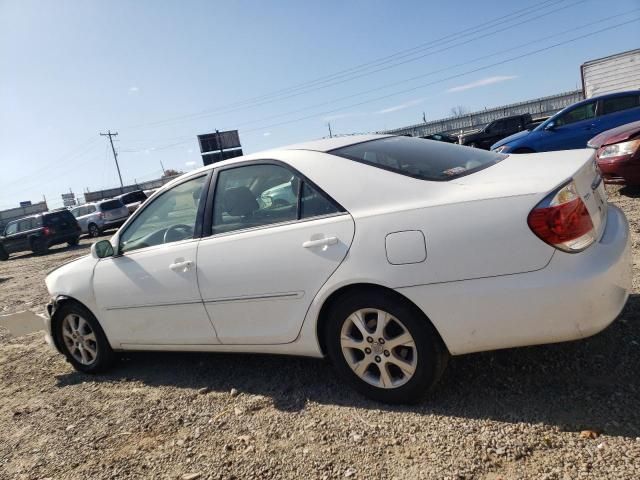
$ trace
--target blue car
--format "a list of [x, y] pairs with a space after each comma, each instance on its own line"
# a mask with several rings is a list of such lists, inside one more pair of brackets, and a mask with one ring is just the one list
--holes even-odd
[[567, 107], [551, 117], [531, 131], [523, 131], [502, 139], [491, 146], [491, 150], [501, 153], [528, 153], [586, 148], [588, 141], [596, 135], [604, 131], [632, 122], [640, 120], [640, 90], [629, 91], [604, 95], [587, 99]]

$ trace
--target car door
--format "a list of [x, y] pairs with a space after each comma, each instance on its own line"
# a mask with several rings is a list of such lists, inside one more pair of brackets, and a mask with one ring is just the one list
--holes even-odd
[[596, 100], [578, 105], [573, 108], [568, 110], [554, 120], [553, 126], [543, 131], [543, 135], [535, 146], [536, 151], [548, 151], [572, 149], [585, 148], [587, 143], [596, 133], [599, 120], [596, 117]]
[[202, 239], [198, 249], [198, 283], [207, 310], [215, 326], [220, 342], [226, 344], [275, 344], [292, 342], [297, 337], [306, 313], [315, 295], [344, 259], [353, 240], [354, 222], [350, 215], [316, 186], [286, 165], [276, 162], [255, 162], [248, 165], [220, 169], [216, 174], [215, 191], [211, 193], [211, 206], [205, 215], [205, 227], [211, 235]]
[[115, 236], [117, 255], [99, 261], [94, 270], [94, 288], [101, 319], [112, 338], [126, 348], [138, 345], [202, 345], [218, 343], [214, 329], [202, 302], [197, 283], [197, 268], [196, 257], [201, 228], [201, 197], [207, 193], [208, 174], [201, 174], [184, 180], [163, 193], [137, 212], [128, 225]]

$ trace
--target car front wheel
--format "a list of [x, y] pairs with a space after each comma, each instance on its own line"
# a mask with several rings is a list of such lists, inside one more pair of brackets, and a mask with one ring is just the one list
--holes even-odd
[[62, 305], [56, 315], [57, 320], [55, 324], [56, 330], [57, 342], [66, 358], [76, 370], [86, 373], [96, 373], [106, 370], [113, 363], [114, 353], [109, 344], [103, 331], [95, 317], [84, 307], [74, 303]]
[[69, 241], [67, 242], [69, 247], [77, 246], [79, 243], [79, 237], [74, 237]]
[[9, 259], [9, 255], [4, 248], [5, 247], [0, 246], [0, 261], [5, 261]]
[[325, 340], [329, 357], [339, 373], [361, 393], [375, 400], [390, 403], [415, 403], [424, 398], [436, 383], [445, 368], [448, 354], [437, 333], [428, 320], [413, 305], [389, 293], [372, 292], [351, 294], [338, 301], [329, 314]]

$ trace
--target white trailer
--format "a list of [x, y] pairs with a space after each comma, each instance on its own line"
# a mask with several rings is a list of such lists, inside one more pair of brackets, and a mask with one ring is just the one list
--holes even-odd
[[585, 98], [588, 98], [599, 95], [623, 91], [640, 89], [640, 49], [635, 49], [605, 57], [588, 61], [581, 65], [582, 86]]

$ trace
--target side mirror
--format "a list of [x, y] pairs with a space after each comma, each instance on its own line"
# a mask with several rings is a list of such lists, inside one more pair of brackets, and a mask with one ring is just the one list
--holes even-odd
[[109, 240], [102, 240], [95, 243], [91, 245], [91, 254], [93, 258], [98, 259], [106, 258], [114, 255], [114, 250], [112, 245]]
[[547, 124], [544, 129], [550, 131], [556, 130], [555, 129], [556, 127], [555, 122], [552, 121]]

